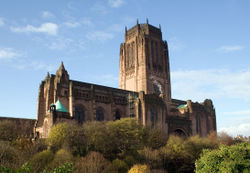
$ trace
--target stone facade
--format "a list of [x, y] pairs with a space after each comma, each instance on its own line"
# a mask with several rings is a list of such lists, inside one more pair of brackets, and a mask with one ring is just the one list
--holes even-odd
[[[211, 100], [206, 100], [202, 103], [194, 103], [190, 100], [184, 101], [172, 99], [171, 94], [170, 76], [168, 47], [167, 42], [162, 40], [161, 27], [157, 28], [149, 24], [140, 24], [138, 23], [129, 30], [125, 29], [125, 42], [121, 44], [120, 48], [119, 81], [119, 89], [71, 80], [67, 71], [62, 63], [55, 75], [48, 74], [41, 84], [39, 89], [37, 122], [35, 128], [37, 136], [44, 138], [47, 137], [53, 125], [59, 122], [74, 122], [83, 123], [87, 121], [113, 121], [125, 117], [136, 117], [141, 124], [150, 127], [157, 127], [162, 129], [168, 134], [174, 133], [185, 136], [199, 135], [204, 137], [212, 131], [216, 131], [216, 121], [215, 110]], [[59, 100], [68, 111], [64, 112], [57, 111], [55, 104]]]
[[16, 129], [18, 129], [18, 137], [33, 138], [34, 136], [34, 126], [36, 122], [36, 120], [34, 119], [17, 118], [8, 117], [0, 117], [0, 122], [4, 121], [8, 121], [12, 122], [16, 125]]

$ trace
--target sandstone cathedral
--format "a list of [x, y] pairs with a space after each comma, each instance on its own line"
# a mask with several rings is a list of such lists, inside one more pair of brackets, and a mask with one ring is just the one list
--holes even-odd
[[216, 121], [215, 110], [211, 100], [207, 99], [201, 103], [195, 103], [190, 100], [184, 101], [171, 98], [171, 90], [168, 47], [167, 42], [162, 40], [162, 34], [161, 29], [150, 25], [148, 21], [144, 24], [137, 24], [129, 30], [125, 29], [125, 41], [120, 46], [119, 83], [119, 89], [77, 81], [70, 79], [69, 75], [62, 62], [55, 75], [53, 74], [48, 74], [41, 84], [39, 90], [37, 120], [35, 126], [35, 137], [47, 138], [54, 124], [61, 122], [71, 122], [75, 121], [81, 124], [87, 121], [114, 121], [124, 117], [136, 117], [140, 123], [150, 128], [158, 127], [164, 130], [168, 134], [175, 134], [183, 136], [188, 136], [199, 135], [203, 137], [207, 136], [211, 131], [216, 131]]

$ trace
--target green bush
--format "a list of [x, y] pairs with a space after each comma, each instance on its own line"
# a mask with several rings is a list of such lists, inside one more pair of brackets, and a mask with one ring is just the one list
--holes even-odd
[[139, 165], [134, 165], [129, 171], [128, 173], [150, 173], [150, 170], [148, 166], [147, 165], [143, 165], [137, 164]]
[[84, 134], [86, 138], [86, 148], [87, 152], [92, 151], [96, 151], [101, 152], [103, 151], [105, 147], [105, 143], [107, 138], [107, 134], [105, 124], [104, 122], [91, 121], [93, 122], [88, 122], [84, 124], [83, 125]]
[[64, 143], [66, 138], [69, 131], [69, 125], [66, 123], [61, 123], [57, 124], [52, 128], [50, 133], [47, 139], [46, 140], [47, 143], [51, 150], [55, 151], [61, 148], [63, 144]]
[[195, 162], [196, 170], [197, 173], [202, 173], [217, 172], [221, 173], [228, 172], [241, 172], [246, 173], [250, 171], [250, 144], [249, 142], [247, 143], [241, 143], [236, 145], [228, 146], [221, 145], [219, 149], [214, 150], [210, 150], [208, 149], [204, 150], [200, 159]]
[[143, 127], [138, 123], [136, 119], [132, 118], [126, 118], [112, 122], [103, 123], [99, 122], [90, 122], [83, 125], [84, 131], [86, 137], [87, 147], [87, 151], [97, 151], [103, 153], [104, 157], [110, 160], [114, 160], [116, 158], [123, 158], [127, 155], [131, 155], [133, 156], [137, 155], [137, 150], [143, 148]]
[[43, 173], [73, 173], [74, 172], [74, 168], [72, 163], [66, 163], [62, 165], [56, 168], [55, 168], [51, 171], [43, 171]]
[[78, 124], [71, 124], [67, 127], [71, 130], [69, 130], [64, 142], [63, 146], [75, 156], [84, 156], [86, 153], [86, 138], [84, 132], [84, 130], [81, 125], [80, 127]]
[[107, 166], [103, 172], [104, 173], [127, 173], [129, 168], [127, 164], [123, 161], [118, 159], [114, 159], [116, 160], [113, 160], [111, 164], [108, 165], [110, 166]]
[[73, 162], [73, 157], [71, 153], [66, 150], [62, 149], [59, 150], [55, 153], [53, 161], [48, 164], [47, 166], [47, 170], [52, 170], [56, 168], [65, 164], [65, 163], [69, 163]]
[[195, 168], [195, 161], [199, 158], [201, 153], [203, 149], [210, 149], [217, 148], [217, 145], [213, 143], [209, 140], [205, 138], [201, 138], [198, 136], [194, 136], [189, 138], [185, 140], [183, 138], [176, 136], [170, 136], [166, 146], [161, 149], [161, 153], [163, 158], [163, 161], [164, 169], [170, 172], [193, 172]]
[[29, 162], [29, 164], [31, 167], [33, 172], [37, 172], [35, 173], [42, 172], [47, 167], [50, 162], [52, 162], [54, 155], [50, 150], [45, 150], [41, 152], [34, 155]]
[[118, 157], [122, 158], [128, 155], [136, 156], [137, 154], [137, 150], [142, 149], [143, 147], [143, 139], [144, 131], [143, 126], [140, 125], [136, 119], [132, 118], [123, 118], [123, 119], [116, 121], [107, 123], [107, 128], [106, 147], [104, 151], [104, 155], [108, 158], [112, 160]]
[[149, 147], [153, 149], [159, 149], [159, 148], [164, 146], [165, 144], [166, 146], [167, 140], [167, 136], [165, 132], [161, 129], [155, 128], [151, 129], [146, 129], [145, 142], [145, 146]]

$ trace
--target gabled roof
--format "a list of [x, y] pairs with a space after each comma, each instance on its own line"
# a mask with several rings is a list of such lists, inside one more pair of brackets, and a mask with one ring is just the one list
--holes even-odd
[[61, 112], [67, 112], [68, 114], [68, 111], [63, 105], [60, 101], [61, 100], [58, 100], [55, 105], [56, 107], [56, 111]]

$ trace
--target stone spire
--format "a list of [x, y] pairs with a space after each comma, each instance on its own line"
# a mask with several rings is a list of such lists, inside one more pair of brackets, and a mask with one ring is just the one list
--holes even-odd
[[63, 62], [61, 62], [61, 64], [59, 68], [56, 73], [57, 81], [59, 82], [64, 81], [68, 81], [69, 80], [69, 76], [67, 71], [64, 66]]

